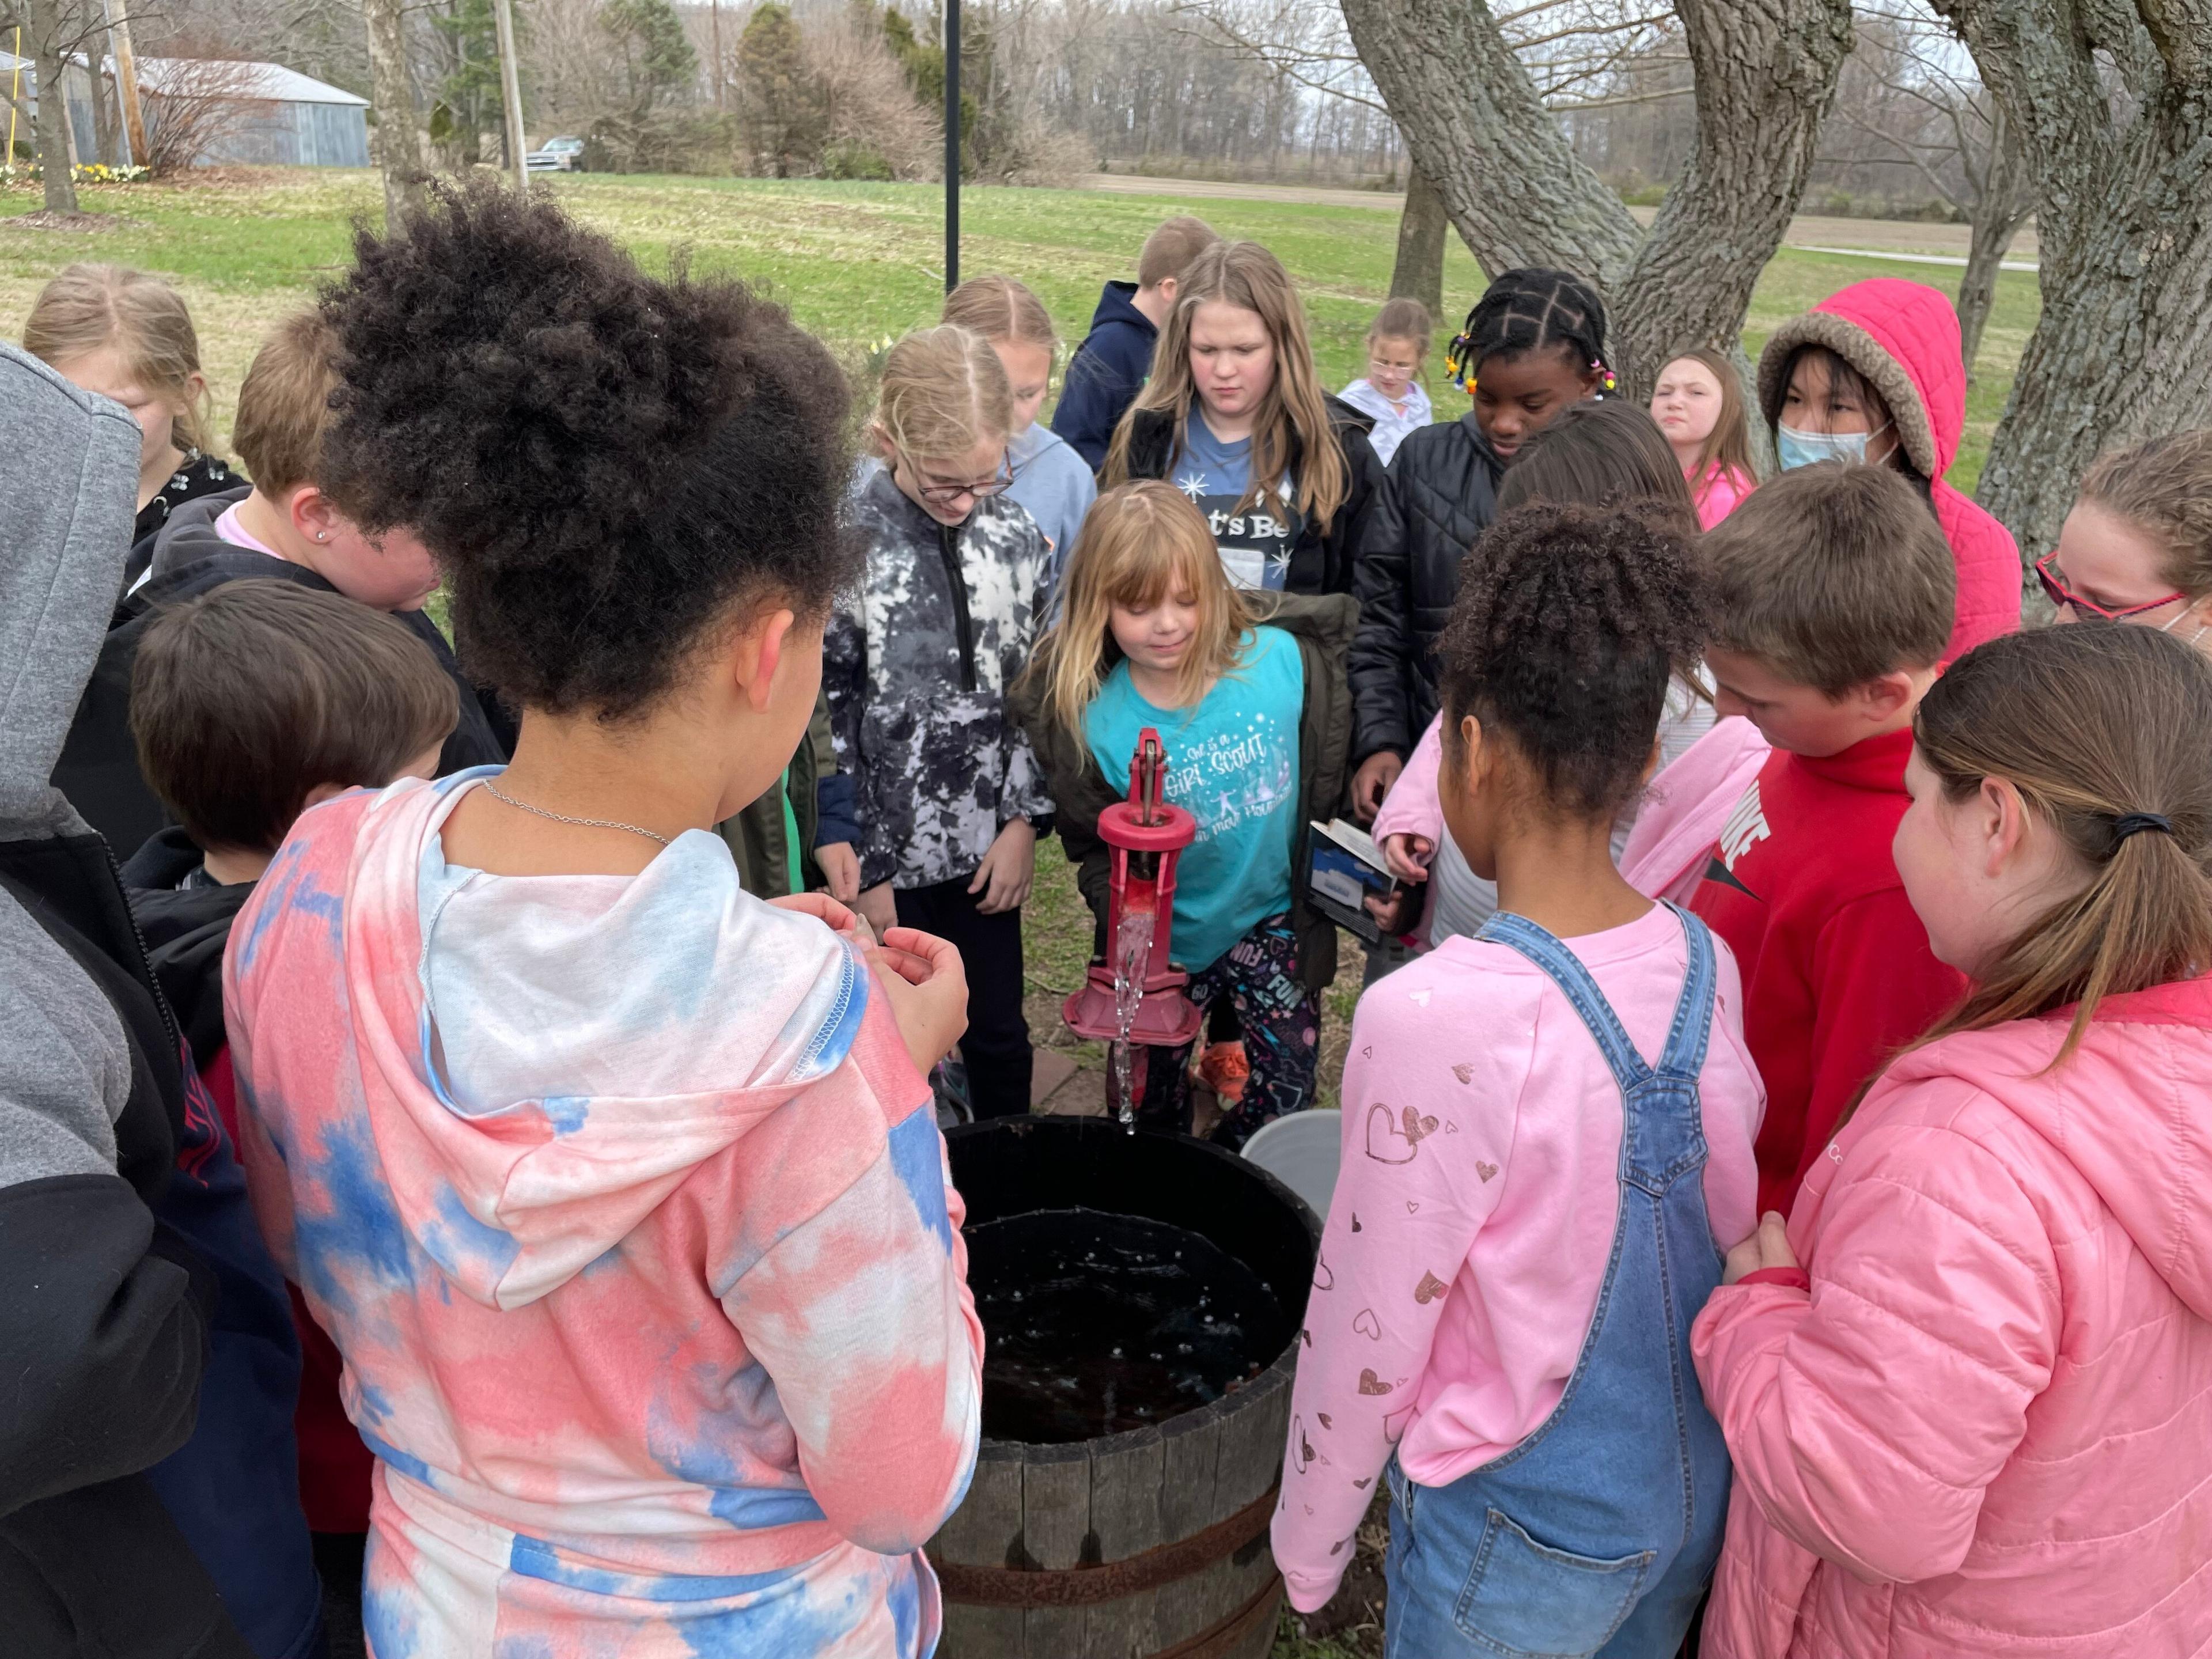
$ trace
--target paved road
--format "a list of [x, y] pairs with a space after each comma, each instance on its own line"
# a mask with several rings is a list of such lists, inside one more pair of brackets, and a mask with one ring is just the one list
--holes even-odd
[[[1802, 216], [1793, 219], [1784, 245], [1806, 251], [1891, 258], [1905, 263], [1963, 266], [1971, 235], [1965, 225]], [[1122, 193], [1194, 199], [1268, 200], [1368, 209], [1395, 215], [1402, 210], [1402, 195], [1392, 192], [1298, 185], [1281, 185], [1095, 173], [1077, 180], [1079, 187]], [[2014, 238], [2007, 270], [2034, 270], [2037, 252], [2036, 233], [2032, 225]], [[1640, 222], [1649, 225], [1656, 210], [1638, 206], [1629, 210]]]

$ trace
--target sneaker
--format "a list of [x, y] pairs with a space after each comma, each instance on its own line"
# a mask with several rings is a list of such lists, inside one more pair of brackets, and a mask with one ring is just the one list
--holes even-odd
[[1243, 1042], [1238, 1040], [1212, 1043], [1206, 1048], [1193, 1069], [1195, 1080], [1209, 1089], [1218, 1097], [1224, 1109], [1240, 1102], [1251, 1071]]

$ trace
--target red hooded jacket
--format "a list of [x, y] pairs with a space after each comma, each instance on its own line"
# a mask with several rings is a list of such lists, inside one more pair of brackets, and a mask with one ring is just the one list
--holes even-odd
[[1905, 455], [1929, 482], [1932, 503], [1955, 559], [1958, 583], [1954, 627], [1944, 659], [1946, 663], [1989, 639], [2019, 629], [2023, 578], [2016, 542], [2002, 525], [1944, 480], [1964, 431], [1966, 379], [1958, 319], [1950, 300], [1934, 288], [1902, 279], [1880, 278], [1851, 284], [1778, 329], [1762, 351], [1758, 374], [1760, 405], [1771, 423], [1780, 410], [1790, 356], [1799, 345], [1820, 345], [1834, 352], [1873, 384], [1888, 406]]

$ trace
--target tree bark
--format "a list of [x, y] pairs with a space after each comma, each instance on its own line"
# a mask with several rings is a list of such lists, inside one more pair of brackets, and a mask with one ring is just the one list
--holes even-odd
[[1483, 0], [1342, 0], [1342, 9], [1355, 46], [1404, 136], [1413, 167], [1430, 179], [1458, 232], [1486, 272], [1531, 265], [1559, 265], [1610, 285], [1626, 273], [1639, 240], [1639, 230], [1618, 197], [1578, 158], [1505, 42]]
[[1643, 397], [1669, 353], [1691, 345], [1712, 345], [1741, 356], [1740, 333], [1755, 282], [1779, 245], [1814, 158], [1817, 136], [1852, 39], [1850, 0], [1674, 0], [1694, 70], [1698, 140], [1687, 167], [1645, 236], [1613, 192], [1578, 158], [1480, 0], [1342, 0], [1352, 40], [1406, 139], [1414, 166], [1431, 178], [1455, 227], [1488, 272], [1529, 264], [1561, 266], [1596, 280], [1611, 301], [1613, 365], [1627, 395]]
[[59, 0], [30, 0], [27, 13], [38, 96], [37, 135], [46, 211], [71, 215], [80, 210], [73, 178], [73, 141], [70, 131], [65, 79], [67, 45]]
[[2032, 173], [2002, 109], [1995, 112], [1984, 185], [1972, 211], [1970, 247], [1955, 305], [1960, 324], [1964, 366], [1972, 382], [2003, 258], [2034, 206]]
[[1693, 68], [1698, 138], [1683, 174], [1669, 190], [1619, 293], [1614, 333], [1615, 368], [1632, 395], [1644, 398], [1667, 358], [1689, 346], [1707, 346], [1741, 356], [1741, 330], [1756, 283], [1783, 240], [1816, 156], [1819, 132], [1853, 41], [1850, 0], [1674, 0]]
[[1421, 301], [1433, 319], [1442, 321], [1443, 276], [1447, 218], [1443, 200], [1419, 167], [1409, 164], [1406, 199], [1399, 228], [1395, 261], [1389, 292], [1391, 298], [1409, 297]]
[[387, 234], [401, 234], [406, 214], [424, 205], [426, 175], [406, 52], [404, 0], [363, 0], [372, 75], [371, 98], [376, 118], [375, 146], [386, 201]]
[[[2037, 184], [2042, 314], [2024, 356], [1978, 490], [1981, 502], [2011, 529], [2028, 561], [2051, 550], [2085, 471], [2100, 451], [2212, 421], [2212, 316], [2205, 274], [2212, 270], [2212, 194], [2203, 183], [2212, 165], [2212, 10], [2186, 0], [1936, 0], [1934, 8], [1958, 26], [1994, 96], [2018, 132]], [[2100, 76], [2100, 53], [2116, 70], [2126, 95], [2116, 100]]]

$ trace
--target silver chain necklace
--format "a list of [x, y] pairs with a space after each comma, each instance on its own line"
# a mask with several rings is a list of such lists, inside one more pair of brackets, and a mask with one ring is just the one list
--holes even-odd
[[623, 831], [649, 839], [665, 848], [671, 844], [670, 838], [647, 829], [623, 822], [561, 814], [522, 802], [507, 794], [487, 779], [482, 785], [493, 797], [510, 806], [546, 819], [578, 826], [611, 829]]

